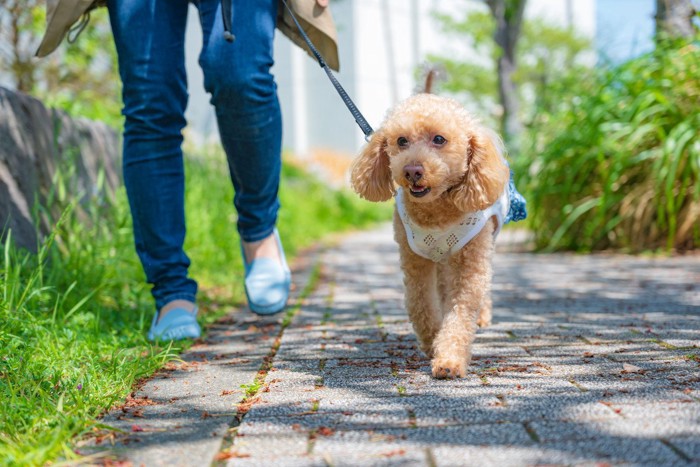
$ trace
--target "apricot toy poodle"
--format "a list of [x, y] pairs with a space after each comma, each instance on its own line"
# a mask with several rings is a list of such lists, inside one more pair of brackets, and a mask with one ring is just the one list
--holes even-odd
[[496, 237], [509, 211], [509, 169], [500, 138], [453, 99], [423, 93], [412, 96], [393, 109], [354, 162], [351, 169], [351, 186], [361, 197], [374, 202], [386, 201], [395, 195], [394, 235], [399, 247], [405, 287], [405, 305], [422, 350], [431, 358], [432, 375], [437, 378], [457, 378], [465, 376], [477, 327], [490, 325], [491, 319], [492, 256]]

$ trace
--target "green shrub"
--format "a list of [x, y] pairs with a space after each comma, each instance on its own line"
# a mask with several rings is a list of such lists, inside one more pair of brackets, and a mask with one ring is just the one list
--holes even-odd
[[531, 149], [516, 161], [516, 174], [527, 195], [531, 226], [539, 248], [584, 251], [612, 249], [634, 252], [649, 250], [686, 250], [700, 245], [700, 110], [700, 46], [696, 43], [667, 45], [647, 55], [618, 66], [580, 76], [577, 86], [559, 92], [562, 98], [555, 111], [540, 113], [530, 131]]

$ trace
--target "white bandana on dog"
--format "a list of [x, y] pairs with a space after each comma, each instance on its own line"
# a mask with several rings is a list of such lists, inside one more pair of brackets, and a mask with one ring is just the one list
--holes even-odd
[[451, 226], [444, 230], [419, 227], [406, 213], [404, 204], [402, 188], [398, 188], [395, 196], [397, 209], [407, 234], [407, 239], [412, 250], [419, 255], [438, 263], [463, 247], [481, 231], [490, 217], [495, 217], [497, 222], [494, 237], [499, 233], [509, 209], [509, 194], [507, 188], [499, 199], [491, 206], [483, 210], [466, 214], [460, 222]]

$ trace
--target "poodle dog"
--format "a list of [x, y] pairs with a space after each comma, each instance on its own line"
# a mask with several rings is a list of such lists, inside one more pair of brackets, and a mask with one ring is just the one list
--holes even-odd
[[508, 185], [510, 172], [503, 155], [504, 151], [500, 138], [469, 113], [456, 100], [424, 93], [412, 96], [394, 108], [354, 161], [351, 170], [351, 186], [361, 197], [374, 202], [386, 201], [395, 195], [394, 234], [399, 247], [405, 287], [405, 305], [422, 350], [431, 358], [432, 375], [436, 378], [457, 378], [465, 376], [477, 327], [490, 325], [491, 319], [491, 263], [495, 239], [509, 208]]

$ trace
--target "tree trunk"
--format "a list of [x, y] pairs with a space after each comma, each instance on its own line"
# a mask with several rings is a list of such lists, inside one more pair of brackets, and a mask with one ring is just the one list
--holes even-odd
[[695, 28], [692, 21], [695, 14], [696, 13], [691, 0], [656, 0], [656, 41], [662, 40], [666, 37], [674, 38], [693, 37], [695, 33]]
[[6, 0], [0, 0], [0, 23], [7, 27], [7, 31], [0, 31], [0, 65], [5, 66], [10, 75], [14, 80], [14, 84], [17, 90], [26, 93], [31, 93], [36, 83], [36, 64], [32, 61], [33, 55], [30, 51], [31, 44], [27, 39], [32, 37], [31, 28], [33, 19], [31, 10], [37, 6], [35, 1], [28, 2], [16, 0], [12, 1]]
[[519, 114], [519, 100], [513, 76], [517, 66], [516, 59], [516, 44], [521, 32], [524, 9], [527, 0], [486, 0], [493, 16], [496, 21], [496, 29], [494, 35], [494, 39], [501, 52], [498, 58], [498, 82], [500, 103], [503, 109], [502, 122], [502, 132], [511, 152], [516, 153], [520, 150], [519, 143], [523, 128]]

